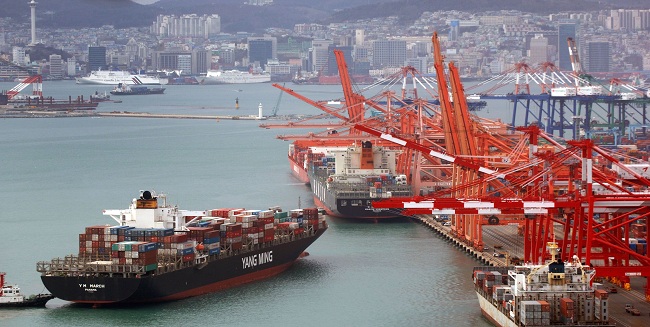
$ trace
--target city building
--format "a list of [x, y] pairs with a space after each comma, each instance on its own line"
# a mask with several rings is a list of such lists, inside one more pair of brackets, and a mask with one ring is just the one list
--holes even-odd
[[332, 40], [312, 40], [311, 61], [311, 71], [318, 72], [323, 72], [327, 68], [329, 55], [328, 54], [329, 47], [334, 44]]
[[335, 55], [333, 50], [339, 50], [343, 52], [344, 58], [346, 63], [348, 67], [353, 67], [352, 48], [351, 46], [340, 46], [330, 45], [328, 49], [328, 57], [327, 68], [323, 75], [333, 76], [338, 74], [338, 68]]
[[585, 52], [584, 65], [583, 69], [589, 73], [602, 72], [606, 72], [610, 71], [610, 43], [602, 41], [594, 41], [590, 42], [587, 42], [587, 48]]
[[407, 52], [406, 41], [398, 40], [378, 40], [373, 42], [373, 55], [372, 60], [373, 68], [376, 69], [386, 67], [399, 67], [403, 66], [407, 58]]
[[530, 40], [529, 53], [528, 55], [529, 59], [529, 65], [536, 66], [541, 63], [548, 62], [548, 52], [549, 40], [541, 34], [537, 34], [535, 37]]
[[49, 77], [52, 79], [63, 79], [64, 75], [63, 65], [63, 61], [61, 55], [53, 54], [52, 53], [49, 57]]
[[12, 62], [17, 65], [21, 66], [25, 66], [29, 64], [29, 59], [23, 47], [18, 47], [14, 46], [12, 49]]
[[188, 14], [179, 16], [173, 15], [159, 15], [153, 23], [150, 29], [151, 33], [163, 37], [198, 37], [207, 38], [218, 35], [221, 31], [221, 20], [220, 16], [216, 14], [199, 16], [195, 14]]
[[449, 22], [450, 28], [449, 37], [449, 41], [458, 41], [459, 36], [459, 32], [460, 24], [459, 20], [452, 20]]
[[257, 63], [258, 66], [264, 69], [269, 59], [277, 59], [277, 37], [253, 37], [247, 39], [248, 51], [248, 61], [251, 65]]
[[88, 46], [88, 64], [86, 68], [88, 73], [92, 71], [102, 70], [106, 70], [108, 68], [107, 64], [106, 51], [106, 47], [102, 46]]
[[559, 62], [557, 66], [560, 70], [565, 71], [571, 71], [572, 67], [571, 62], [567, 40], [569, 38], [576, 40], [577, 28], [577, 23], [573, 22], [567, 22], [565, 23], [560, 23], [558, 26], [558, 60]]
[[77, 70], [77, 66], [75, 57], [71, 57], [67, 59], [67, 66], [66, 64], [67, 70], [66, 75], [69, 76], [77, 76], [78, 72]]
[[210, 52], [204, 50], [198, 51], [155, 51], [152, 58], [152, 69], [160, 71], [180, 71], [184, 74], [191, 74], [195, 75], [208, 73], [207, 71], [211, 66], [211, 56]]
[[355, 32], [355, 45], [358, 46], [363, 46], [365, 41], [365, 31], [362, 29], [356, 29]]

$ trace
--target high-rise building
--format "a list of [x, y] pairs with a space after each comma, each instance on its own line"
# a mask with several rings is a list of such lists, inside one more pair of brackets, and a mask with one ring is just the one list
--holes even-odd
[[540, 33], [530, 40], [529, 56], [529, 64], [533, 65], [537, 65], [548, 61], [548, 39], [542, 35]]
[[248, 38], [247, 42], [248, 44], [248, 59], [249, 63], [253, 63], [258, 62], [260, 67], [264, 69], [266, 64], [269, 59], [277, 59], [277, 37], [255, 37], [253, 38]]
[[558, 27], [558, 59], [559, 61], [558, 66], [560, 70], [565, 71], [571, 71], [572, 69], [571, 60], [569, 54], [567, 39], [572, 38], [577, 42], [576, 38], [577, 30], [577, 23], [572, 22], [570, 23], [560, 23]]
[[192, 74], [203, 74], [207, 72], [211, 67], [212, 56], [210, 51], [204, 50], [193, 50], [191, 58], [192, 62], [191, 63], [191, 70]]
[[25, 49], [21, 47], [13, 47], [12, 52], [12, 62], [20, 66], [24, 66], [28, 64], [26, 57]]
[[312, 40], [311, 61], [311, 70], [315, 72], [323, 72], [327, 68], [328, 62], [328, 52], [329, 48], [334, 42], [330, 40]]
[[586, 67], [584, 67], [587, 72], [608, 72], [610, 69], [610, 46], [609, 42], [593, 41], [595, 42], [588, 42], [585, 61]]
[[61, 55], [53, 54], [52, 53], [49, 57], [50, 69], [49, 76], [53, 79], [63, 79], [64, 72], [63, 69], [63, 61]]
[[206, 51], [156, 51], [152, 58], [152, 65], [154, 70], [182, 71], [182, 74], [197, 74], [206, 73], [209, 68], [210, 70], [211, 60], [210, 52]]
[[87, 72], [94, 71], [102, 69], [103, 70], [107, 69], [106, 52], [106, 47], [100, 46], [89, 46], [88, 51], [88, 59]]
[[452, 20], [451, 19], [450, 24], [449, 41], [458, 41], [459, 36], [459, 32], [460, 22], [459, 20]]
[[363, 29], [356, 29], [355, 32], [355, 45], [358, 46], [363, 46], [365, 41], [365, 33]]
[[378, 40], [373, 42], [373, 68], [376, 69], [387, 67], [402, 67], [407, 59], [407, 49], [405, 41], [397, 40]]
[[76, 60], [75, 57], [69, 57], [67, 61], [67, 76], [76, 76], [77, 74]]
[[[338, 75], [338, 68], [335, 55], [333, 50], [339, 50], [343, 52], [346, 63], [348, 67], [353, 67], [352, 50], [352, 46], [340, 46], [330, 45], [328, 49], [328, 58], [327, 71], [323, 74], [331, 76]], [[349, 71], [349, 74], [352, 74], [354, 72]]]

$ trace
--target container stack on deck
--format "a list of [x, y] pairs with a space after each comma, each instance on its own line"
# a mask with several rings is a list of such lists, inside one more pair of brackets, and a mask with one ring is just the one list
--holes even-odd
[[527, 301], [521, 301], [520, 306], [520, 322], [527, 326], [550, 326], [550, 306], [548, 302], [542, 301], [529, 300]]
[[114, 226], [102, 225], [85, 227], [85, 233], [79, 234], [79, 262], [91, 263], [102, 266], [105, 270], [111, 270], [110, 266], [124, 265], [150, 272], [160, 266], [193, 261], [199, 255], [218, 255], [223, 252], [229, 254], [233, 251], [247, 251], [275, 241], [278, 237], [287, 239], [291, 236], [299, 235], [308, 231], [315, 232], [324, 221], [324, 215], [316, 208], [296, 209], [289, 212], [280, 211], [278, 207], [267, 210], [246, 210], [242, 208], [220, 208], [206, 211], [206, 217], [186, 217], [191, 221], [185, 231], [159, 228], [137, 228], [129, 226]]

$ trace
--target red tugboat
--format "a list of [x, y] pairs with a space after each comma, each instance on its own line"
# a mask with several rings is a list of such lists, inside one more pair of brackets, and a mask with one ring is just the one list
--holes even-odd
[[26, 297], [22, 295], [18, 286], [5, 284], [5, 277], [6, 273], [0, 271], [0, 308], [36, 307], [44, 307], [47, 302], [55, 296], [48, 294], [39, 294]]
[[276, 206], [267, 210], [251, 210], [227, 208], [201, 211], [180, 210], [175, 206], [167, 205], [165, 196], [145, 191], [125, 210], [105, 210], [104, 214], [112, 217], [119, 225], [87, 227], [85, 233], [79, 235], [79, 254], [36, 263], [44, 285], [55, 296], [67, 301], [97, 305], [158, 302], [176, 300], [217, 291], [276, 275], [287, 269], [302, 255], [306, 248], [325, 232], [328, 226], [322, 213], [316, 208], [297, 209], [285, 212]]

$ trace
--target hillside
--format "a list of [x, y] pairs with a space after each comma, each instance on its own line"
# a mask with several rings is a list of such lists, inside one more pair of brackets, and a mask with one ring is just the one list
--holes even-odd
[[[613, 8], [631, 8], [640, 6], [638, 0], [576, 0], [572, 1], [560, 0], [542, 0], [538, 1], [520, 0], [465, 0], [452, 2], [444, 0], [404, 0], [391, 2], [383, 0], [275, 0], [273, 4], [261, 7], [244, 5], [244, 0], [161, 0], [149, 5], [141, 5], [129, 0], [67, 0], [63, 1], [39, 1], [37, 9], [38, 26], [48, 28], [68, 28], [99, 27], [103, 25], [113, 25], [117, 28], [150, 26], [158, 14], [219, 14], [222, 18], [222, 30], [229, 33], [241, 31], [260, 32], [269, 27], [292, 28], [295, 24], [312, 22], [327, 23], [398, 15], [406, 24], [418, 18], [423, 11], [458, 10], [473, 12], [482, 12], [498, 10], [516, 10], [544, 14], [566, 11], [578, 12], [588, 8], [595, 10]], [[3, 9], [0, 15], [14, 18], [19, 22], [29, 22], [30, 10], [26, 0], [17, 5], [15, 0], [0, 0], [0, 5]]]

